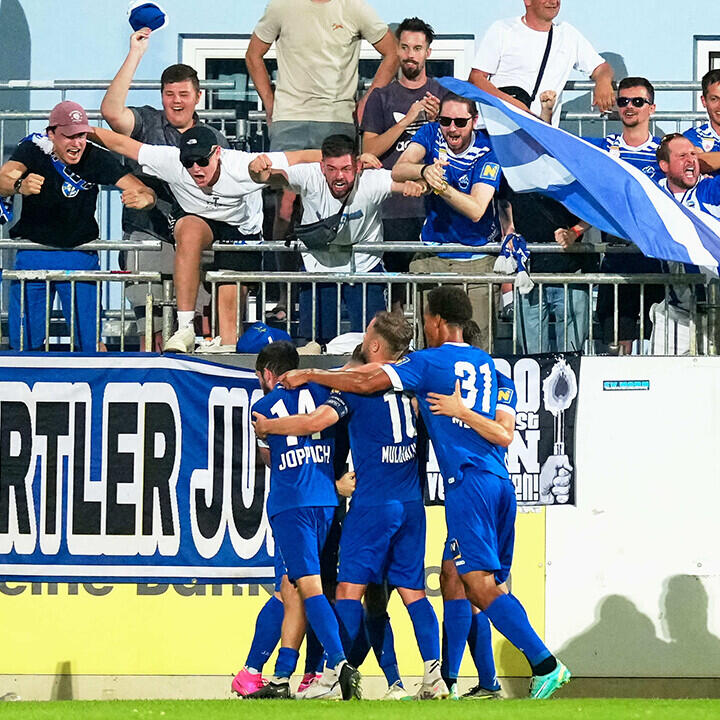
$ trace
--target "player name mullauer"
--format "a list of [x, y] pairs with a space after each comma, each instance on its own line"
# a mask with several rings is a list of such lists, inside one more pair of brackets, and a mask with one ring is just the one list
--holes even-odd
[[413, 459], [416, 455], [416, 443], [411, 443], [413, 444], [405, 446], [399, 445], [394, 445], [384, 446], [382, 449], [382, 462], [397, 464], [404, 463]]

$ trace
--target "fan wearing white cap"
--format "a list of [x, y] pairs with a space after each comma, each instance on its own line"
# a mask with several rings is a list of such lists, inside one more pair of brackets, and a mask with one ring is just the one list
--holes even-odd
[[[50, 112], [46, 134], [35, 133], [22, 140], [0, 171], [0, 195], [9, 198], [18, 193], [24, 197], [19, 221], [11, 228], [10, 237], [30, 240], [38, 244], [38, 250], [21, 250], [16, 255], [15, 270], [99, 270], [97, 253], [79, 250], [84, 243], [97, 239], [99, 230], [95, 217], [99, 185], [113, 185], [122, 190], [122, 203], [139, 211], [151, 208], [155, 202], [155, 193], [135, 177], [108, 152], [88, 141], [87, 136], [91, 130], [85, 110], [76, 103], [64, 100]], [[9, 314], [11, 347], [18, 349], [39, 349], [45, 339], [45, 283], [25, 283], [24, 314], [25, 321], [21, 334], [20, 323], [21, 296], [19, 283], [11, 284]], [[94, 283], [77, 283], [75, 287], [75, 341], [83, 351], [95, 351], [100, 343], [95, 327], [96, 288]], [[73, 290], [68, 282], [51, 285], [51, 303], [56, 290], [60, 295], [64, 314], [70, 323]], [[67, 249], [63, 252], [44, 250], [43, 245]]]

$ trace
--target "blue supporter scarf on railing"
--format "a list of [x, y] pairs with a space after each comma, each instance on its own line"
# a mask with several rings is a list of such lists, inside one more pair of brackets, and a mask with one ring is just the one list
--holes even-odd
[[6, 198], [0, 197], [0, 225], [12, 222], [13, 218], [13, 199], [11, 196]]

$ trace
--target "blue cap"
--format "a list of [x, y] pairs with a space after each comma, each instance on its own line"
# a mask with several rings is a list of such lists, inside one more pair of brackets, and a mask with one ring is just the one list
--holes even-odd
[[168, 18], [164, 10], [156, 3], [139, 1], [131, 3], [128, 11], [129, 23], [135, 32], [146, 27], [153, 31], [159, 30], [167, 24]]
[[290, 335], [285, 331], [271, 327], [261, 322], [257, 322], [248, 328], [238, 340], [236, 349], [238, 353], [257, 353], [266, 345], [273, 342], [282, 341], [288, 341], [292, 342]]

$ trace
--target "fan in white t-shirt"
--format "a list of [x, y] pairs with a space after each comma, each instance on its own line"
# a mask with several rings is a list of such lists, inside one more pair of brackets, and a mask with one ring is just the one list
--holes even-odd
[[[346, 135], [332, 135], [324, 141], [321, 149], [322, 159], [320, 163], [302, 163], [284, 168], [275, 164], [273, 154], [268, 155], [266, 165], [260, 172], [252, 172], [259, 162], [252, 165], [250, 175], [255, 181], [267, 183], [274, 187], [290, 189], [301, 197], [303, 208], [302, 225], [326, 219], [343, 210], [338, 233], [339, 244], [346, 246], [361, 243], [383, 243], [381, 208], [384, 201], [393, 193], [400, 193], [408, 197], [418, 197], [428, 191], [425, 181], [394, 182], [390, 170], [376, 169], [361, 171], [363, 160], [358, 157], [353, 140]], [[348, 250], [307, 250], [302, 253], [305, 270], [309, 272], [358, 273], [383, 272], [382, 251], [352, 253]], [[347, 307], [352, 331], [362, 331], [377, 310], [387, 309], [383, 284], [367, 284], [365, 310], [363, 318], [362, 284], [342, 286], [342, 298]], [[317, 304], [317, 332], [320, 340], [328, 340], [337, 334], [337, 305], [336, 288], [334, 284], [321, 289]], [[311, 336], [312, 332], [305, 332], [310, 321], [301, 291], [300, 335]], [[312, 298], [308, 293], [308, 306]]]
[[[593, 103], [601, 112], [609, 112], [614, 105], [613, 71], [582, 34], [567, 22], [553, 23], [560, 10], [561, 0], [524, 0], [526, 11], [524, 16], [501, 20], [492, 24], [481, 41], [469, 79], [476, 86], [513, 104], [519, 103], [496, 88], [514, 86], [523, 88], [533, 99], [531, 111], [540, 116], [542, 110], [539, 98], [543, 91], [553, 90], [558, 98], [553, 117], [553, 124], [558, 125], [560, 120], [562, 91], [573, 69], [587, 74], [595, 83]], [[548, 42], [551, 27], [553, 32], [546, 66], [541, 76], [540, 71]]]
[[[179, 147], [145, 144], [105, 129], [95, 128], [96, 137], [109, 149], [137, 161], [145, 174], [160, 178], [168, 184], [177, 204], [172, 213], [174, 221], [173, 231], [176, 247], [174, 274], [178, 321], [178, 330], [166, 343], [164, 349], [171, 352], [191, 352], [195, 346], [194, 316], [200, 277], [200, 266], [203, 250], [209, 249], [214, 241], [245, 244], [259, 244], [262, 240], [262, 186], [251, 179], [247, 165], [259, 155], [218, 147], [216, 135], [207, 126], [197, 125], [183, 133]], [[218, 314], [220, 339], [210, 346], [213, 351], [234, 351], [237, 340], [237, 287], [234, 283], [218, 285]], [[215, 252], [215, 268], [242, 271], [256, 271], [261, 269], [261, 253], [237, 252]], [[320, 157], [319, 151], [297, 151], [286, 153], [271, 153], [270, 157], [278, 166], [286, 168], [296, 162], [317, 161]], [[243, 287], [240, 297], [244, 300], [248, 289]]]

